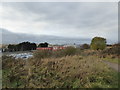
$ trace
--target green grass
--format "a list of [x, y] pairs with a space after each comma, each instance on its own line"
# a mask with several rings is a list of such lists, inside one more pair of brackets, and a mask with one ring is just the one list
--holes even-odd
[[120, 64], [120, 59], [118, 58], [110, 58], [106, 57], [106, 58], [101, 59], [107, 61], [108, 61], [112, 63]]

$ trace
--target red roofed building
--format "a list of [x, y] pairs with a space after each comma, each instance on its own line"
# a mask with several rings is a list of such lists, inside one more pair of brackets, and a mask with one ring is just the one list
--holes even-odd
[[37, 50], [53, 50], [53, 47], [38, 47]]
[[54, 46], [52, 47], [38, 47], [37, 50], [48, 50], [55, 51], [63, 49], [65, 49], [65, 47], [61, 46]]

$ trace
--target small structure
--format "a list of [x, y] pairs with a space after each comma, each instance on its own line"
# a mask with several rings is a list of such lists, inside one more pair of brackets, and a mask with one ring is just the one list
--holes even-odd
[[64, 47], [72, 47], [77, 48], [79, 46], [75, 45], [64, 45]]
[[55, 51], [65, 49], [67, 47], [59, 46], [55, 46], [51, 47], [38, 47], [37, 50], [48, 50]]
[[53, 49], [53, 51], [62, 50], [60, 49], [65, 49], [65, 47], [61, 46], [54, 46]]
[[38, 47], [37, 50], [52, 50], [54, 48], [52, 47]]

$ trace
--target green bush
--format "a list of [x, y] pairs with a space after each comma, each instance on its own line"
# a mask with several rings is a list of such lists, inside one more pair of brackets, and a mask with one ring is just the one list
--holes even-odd
[[68, 47], [62, 51], [64, 56], [66, 56], [69, 55], [67, 56], [74, 55], [75, 55], [77, 50], [76, 48], [72, 47]]
[[83, 44], [81, 47], [81, 49], [89, 49], [90, 48], [89, 44]]
[[40, 51], [35, 51], [33, 54], [34, 58], [38, 59], [47, 58], [52, 56], [52, 51], [44, 50], [38, 50]]
[[57, 57], [55, 58], [59, 57], [63, 57], [66, 56], [75, 55], [77, 51], [77, 49], [73, 47], [68, 47], [62, 50], [52, 51], [45, 50], [41, 50], [35, 51], [33, 55], [34, 55], [34, 58], [39, 59], [53, 57]]
[[65, 56], [63, 52], [63, 50], [56, 50], [58, 51], [53, 51], [52, 53], [52, 57], [58, 58], [56, 57], [61, 57]]
[[53, 51], [52, 54], [53, 57], [62, 57], [66, 56], [75, 55], [77, 53], [77, 49], [73, 47], [68, 47], [62, 50]]
[[106, 39], [101, 37], [94, 37], [91, 42], [91, 46], [90, 44], [91, 49], [96, 50], [101, 50], [105, 49], [106, 45]]

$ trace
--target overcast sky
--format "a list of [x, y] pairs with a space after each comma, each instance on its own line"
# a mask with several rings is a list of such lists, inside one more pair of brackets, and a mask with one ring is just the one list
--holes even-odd
[[96, 2], [56, 2], [58, 3], [52, 2], [27, 2], [16, 2], [18, 3], [12, 2], [5, 2], [0, 5], [1, 6], [3, 6], [0, 9], [0, 28], [3, 28], [13, 32], [20, 33], [34, 34], [47, 35], [51, 35], [67, 37], [84, 38], [92, 38], [96, 36], [101, 36], [106, 38], [112, 41], [112, 42], [116, 42], [118, 38], [118, 3], [112, 2], [94, 3]]

